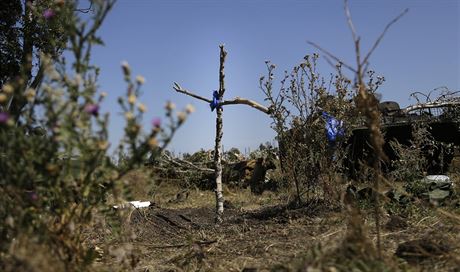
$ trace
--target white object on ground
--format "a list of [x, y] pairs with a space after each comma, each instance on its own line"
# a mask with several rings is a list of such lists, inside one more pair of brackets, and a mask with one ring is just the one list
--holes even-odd
[[131, 201], [124, 203], [120, 205], [116, 205], [112, 207], [116, 209], [123, 208], [131, 207], [138, 208], [144, 208], [148, 207], [153, 204], [149, 201]]
[[424, 178], [424, 179], [429, 182], [450, 182], [450, 178], [448, 176], [444, 175], [429, 175]]

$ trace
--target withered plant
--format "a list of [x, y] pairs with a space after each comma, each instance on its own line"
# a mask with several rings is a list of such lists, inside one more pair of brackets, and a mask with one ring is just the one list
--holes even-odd
[[[260, 86], [271, 106], [272, 127], [277, 133], [277, 137], [280, 153], [281, 166], [287, 179], [291, 181], [295, 189], [296, 200], [298, 205], [307, 200], [317, 197], [333, 198], [337, 193], [333, 184], [337, 182], [336, 178], [343, 169], [343, 161], [347, 150], [343, 146], [351, 127], [357, 122], [351, 92], [351, 82], [343, 76], [341, 64], [336, 65], [337, 73], [327, 80], [319, 74], [317, 62], [319, 58], [318, 54], [306, 55], [304, 59], [299, 65], [295, 66], [290, 74], [285, 73], [279, 91], [273, 91], [274, 70], [276, 66], [267, 61], [268, 76], [260, 78]], [[327, 126], [329, 126], [327, 115], [335, 118], [337, 122], [335, 129], [337, 135], [335, 139], [328, 139], [326, 135]]]
[[[352, 34], [355, 50], [356, 63], [355, 67], [342, 61], [337, 57], [313, 42], [308, 43], [324, 53], [329, 63], [336, 62], [337, 74], [333, 85], [335, 89], [333, 93], [328, 93], [325, 80], [319, 76], [316, 67], [317, 55], [305, 57], [305, 62], [294, 68], [291, 74], [286, 73], [281, 83], [281, 87], [278, 93], [273, 91], [274, 66], [267, 62], [268, 70], [268, 78], [261, 78], [260, 85], [272, 107], [273, 128], [277, 131], [283, 168], [287, 176], [295, 186], [298, 204], [305, 192], [310, 192], [307, 196], [320, 195], [328, 192], [327, 184], [321, 176], [327, 173], [336, 172], [345, 151], [338, 152], [334, 146], [327, 142], [325, 135], [325, 120], [321, 118], [322, 111], [330, 114], [338, 120], [345, 121], [342, 125], [347, 132], [346, 126], [355, 124], [355, 118], [361, 116], [369, 132], [374, 157], [372, 167], [375, 173], [371, 180], [374, 192], [378, 192], [380, 180], [382, 176], [380, 162], [388, 160], [383, 150], [384, 139], [381, 129], [381, 116], [378, 106], [379, 100], [375, 92], [375, 85], [372, 80], [366, 81], [370, 57], [380, 43], [388, 29], [408, 11], [406, 10], [399, 15], [388, 24], [366, 55], [362, 55], [359, 37], [353, 24], [347, 0], [344, 3], [347, 22]], [[374, 211], [377, 235], [377, 245], [379, 257], [381, 252], [380, 239], [380, 225], [378, 195], [374, 193]], [[342, 72], [341, 67], [347, 68], [352, 73], [354, 81], [349, 80]], [[336, 144], [340, 144], [341, 140], [336, 138]], [[352, 93], [353, 101], [349, 100]], [[355, 115], [350, 118], [349, 113]]]

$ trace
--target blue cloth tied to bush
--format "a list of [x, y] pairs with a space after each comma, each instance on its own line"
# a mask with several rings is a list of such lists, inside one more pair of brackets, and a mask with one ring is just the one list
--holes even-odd
[[344, 137], [343, 121], [337, 119], [326, 112], [322, 112], [322, 116], [325, 118], [326, 124], [325, 126], [326, 130], [326, 136], [330, 144], [333, 145], [337, 139], [337, 137]]
[[213, 98], [211, 104], [210, 102], [211, 111], [212, 111], [219, 106], [220, 101], [219, 100], [219, 95], [216, 89], [215, 91], [214, 89], [213, 94]]

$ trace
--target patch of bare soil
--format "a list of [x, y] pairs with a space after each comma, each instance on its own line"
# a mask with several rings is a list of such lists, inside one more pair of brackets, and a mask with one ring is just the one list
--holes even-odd
[[[363, 228], [362, 233], [367, 237], [365, 242], [356, 249], [351, 245], [360, 235], [350, 236], [349, 216], [344, 210], [323, 200], [315, 200], [300, 206], [288, 205], [268, 194], [258, 197], [248, 195], [246, 191], [236, 192], [227, 192], [227, 200], [223, 223], [217, 227], [214, 223], [214, 213], [213, 196], [212, 192], [191, 191], [186, 200], [179, 202], [172, 202], [176, 194], [168, 190], [167, 197], [157, 199], [157, 204], [147, 209], [131, 210], [126, 219], [125, 226], [131, 235], [127, 241], [118, 242], [118, 245], [125, 243], [130, 245], [129, 249], [137, 255], [132, 265], [136, 271], [305, 271], [313, 264], [318, 264], [324, 271], [334, 267], [341, 271], [348, 271], [349, 266], [340, 267], [337, 262], [345, 262], [359, 251], [366, 255], [367, 250], [375, 250], [376, 234], [372, 216], [365, 213], [361, 224]], [[384, 260], [391, 260], [391, 270], [434, 271], [450, 271], [459, 266], [459, 255], [460, 227], [458, 222], [431, 211], [418, 212], [414, 209], [412, 213], [388, 216], [383, 210], [381, 221], [382, 252]], [[423, 237], [434, 237], [433, 232], [443, 232], [442, 252], [432, 251], [430, 247], [425, 247]], [[410, 256], [418, 248], [430, 252], [424, 255], [414, 263], [396, 252], [408, 252]], [[104, 262], [116, 262], [116, 257], [105, 257]], [[364, 267], [370, 272], [381, 267]], [[411, 246], [418, 241], [423, 241], [417, 246]], [[364, 265], [358, 260], [357, 265]]]
[[307, 251], [313, 244], [320, 242], [326, 244], [341, 234], [343, 227], [337, 219], [337, 209], [322, 201], [315, 201], [299, 207], [291, 207], [284, 205], [276, 205], [247, 211], [243, 209], [233, 208], [229, 205], [225, 212], [224, 223], [218, 227], [214, 223], [214, 207], [164, 208], [156, 206], [145, 209], [133, 210], [129, 215], [129, 225], [133, 234], [133, 239], [130, 243], [135, 247], [140, 262], [135, 266], [141, 271], [244, 271], [267, 271], [275, 265], [288, 262], [303, 252]]

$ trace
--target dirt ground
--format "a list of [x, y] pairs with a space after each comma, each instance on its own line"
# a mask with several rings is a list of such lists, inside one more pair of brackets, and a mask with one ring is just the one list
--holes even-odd
[[[344, 207], [321, 200], [313, 200], [299, 208], [287, 205], [290, 201], [284, 194], [265, 192], [260, 196], [254, 196], [247, 190], [225, 190], [226, 201], [224, 217], [224, 223], [219, 226], [214, 225], [214, 195], [211, 191], [190, 190], [186, 192], [167, 182], [156, 186], [155, 193], [149, 197], [154, 200], [155, 205], [144, 209], [131, 209], [126, 212], [121, 227], [130, 237], [122, 241], [108, 238], [98, 239], [97, 245], [101, 252], [100, 264], [110, 263], [119, 268], [122, 262], [127, 268], [138, 271], [347, 271], [351, 264], [343, 264], [343, 256], [347, 259], [357, 257], [356, 271], [460, 271], [460, 233], [459, 208], [445, 207], [440, 210], [421, 203], [415, 203], [409, 208], [381, 208], [381, 228], [382, 260], [386, 269], [367, 266], [365, 261], [360, 267], [360, 253], [352, 250], [352, 255], [347, 255], [350, 231], [350, 214]], [[370, 209], [363, 204], [361, 225], [373, 247], [377, 242], [375, 224]], [[404, 247], [397, 249], [400, 244], [413, 241], [421, 243], [414, 248], [422, 248], [422, 253], [417, 251], [411, 253], [409, 243], [405, 250], [416, 257], [399, 258], [395, 256], [396, 252], [404, 251]], [[367, 250], [375, 250], [363, 248], [364, 257]]]

